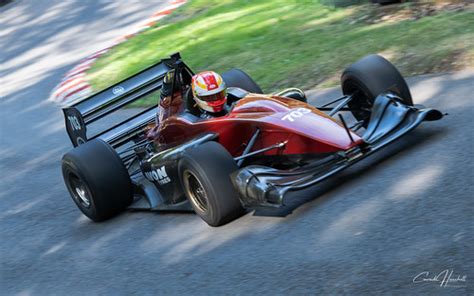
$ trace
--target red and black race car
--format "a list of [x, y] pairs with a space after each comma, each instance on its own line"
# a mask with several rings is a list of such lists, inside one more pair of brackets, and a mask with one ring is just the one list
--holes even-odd
[[[399, 138], [416, 127], [423, 121], [439, 120], [444, 116], [440, 111], [413, 104], [409, 89], [403, 77], [391, 63], [377, 55], [370, 55], [353, 64], [344, 71], [341, 78], [343, 96], [319, 107], [308, 105], [302, 95], [264, 95], [257, 84], [244, 72], [236, 69], [225, 72], [222, 76], [228, 87], [229, 112], [224, 116], [206, 119], [196, 116], [190, 86], [193, 73], [177, 53], [137, 74], [63, 110], [68, 134], [75, 148], [63, 155], [62, 170], [65, 183], [75, 203], [86, 216], [95, 221], [105, 220], [128, 208], [158, 210], [191, 208], [210, 226], [222, 225], [243, 215], [247, 209], [258, 207], [279, 207], [285, 205], [285, 193], [312, 186], [344, 169]], [[96, 123], [108, 116], [118, 115], [116, 111], [146, 96], [162, 97], [158, 108], [150, 107], [112, 125], [104, 130]]]

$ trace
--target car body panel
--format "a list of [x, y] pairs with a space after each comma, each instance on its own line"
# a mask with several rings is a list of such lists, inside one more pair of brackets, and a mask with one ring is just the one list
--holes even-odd
[[238, 102], [226, 116], [203, 120], [192, 121], [183, 116], [172, 116], [163, 121], [155, 141], [158, 147], [166, 148], [177, 145], [206, 132], [212, 132], [219, 135], [218, 140], [234, 157], [240, 155], [257, 127], [260, 131], [260, 135], [254, 146], [254, 150], [266, 147], [282, 142], [286, 142], [285, 146], [280, 149], [275, 149], [264, 152], [264, 155], [273, 155], [334, 152], [349, 149], [359, 144], [363, 141], [357, 134], [351, 133], [354, 142], [349, 137], [345, 128], [336, 121], [314, 107], [302, 102], [289, 98], [265, 95], [250, 94]]

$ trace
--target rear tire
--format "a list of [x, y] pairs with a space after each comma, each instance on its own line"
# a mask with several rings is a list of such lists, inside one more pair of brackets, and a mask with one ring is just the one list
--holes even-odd
[[79, 146], [64, 155], [62, 159], [62, 173], [67, 188], [73, 200], [82, 212], [92, 220], [97, 222], [105, 220], [114, 216], [121, 212], [133, 202], [133, 187], [128, 173], [121, 159], [112, 147], [100, 139], [95, 139]]
[[366, 126], [370, 118], [370, 113], [376, 97], [381, 93], [389, 91], [399, 96], [403, 103], [407, 105], [413, 105], [411, 94], [408, 85], [403, 77], [394, 65], [379, 55], [370, 55], [361, 59], [347, 68], [343, 73], [341, 77], [341, 82], [342, 90], [344, 95], [354, 95], [354, 98], [350, 101], [348, 105], [357, 121], [364, 120]]
[[263, 92], [259, 85], [246, 73], [239, 69], [232, 69], [222, 74], [222, 77], [225, 82], [227, 87], [238, 87], [247, 91], [253, 93], [263, 94]]
[[235, 190], [229, 175], [238, 169], [233, 157], [218, 142], [208, 142], [186, 151], [179, 163], [179, 174], [182, 186], [186, 196], [190, 202], [197, 215], [211, 226], [220, 226], [240, 217], [245, 213], [236, 190]]

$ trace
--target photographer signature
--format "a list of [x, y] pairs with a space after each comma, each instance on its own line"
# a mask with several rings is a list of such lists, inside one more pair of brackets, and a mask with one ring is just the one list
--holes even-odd
[[453, 275], [454, 270], [447, 269], [442, 271], [436, 275], [430, 275], [429, 271], [424, 271], [420, 273], [413, 278], [413, 283], [432, 282], [439, 283], [439, 287], [465, 287], [465, 285], [453, 284], [454, 283], [466, 283], [467, 279], [467, 275]]

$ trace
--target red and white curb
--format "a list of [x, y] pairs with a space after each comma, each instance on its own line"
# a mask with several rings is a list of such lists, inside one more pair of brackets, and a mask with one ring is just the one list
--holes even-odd
[[168, 6], [156, 12], [131, 31], [115, 40], [111, 45], [92, 54], [84, 59], [76, 66], [66, 73], [65, 77], [61, 81], [52, 91], [48, 100], [63, 105], [70, 105], [80, 101], [93, 93], [92, 87], [87, 82], [85, 79], [85, 73], [94, 63], [99, 57], [115, 46], [125, 41], [156, 24], [160, 20], [164, 17], [170, 14], [177, 8], [181, 6], [187, 2], [187, 0], [174, 0], [169, 2]]

